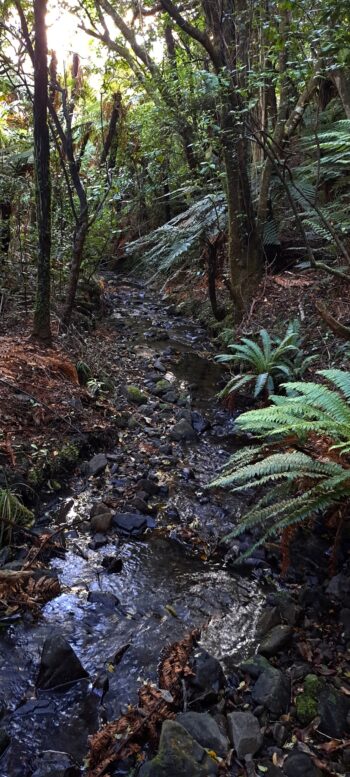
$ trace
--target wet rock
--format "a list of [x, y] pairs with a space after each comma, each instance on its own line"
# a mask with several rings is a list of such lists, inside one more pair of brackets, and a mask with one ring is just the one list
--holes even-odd
[[126, 393], [128, 401], [133, 404], [140, 405], [147, 403], [148, 398], [146, 394], [140, 389], [134, 385], [130, 385], [126, 387]]
[[268, 632], [281, 623], [281, 620], [278, 608], [276, 607], [265, 607], [258, 621], [257, 626], [257, 635], [261, 638], [265, 636]]
[[93, 538], [93, 539], [90, 543], [89, 541], [88, 547], [93, 550], [97, 550], [105, 545], [108, 541], [108, 539], [107, 535], [100, 533], [96, 533]]
[[154, 519], [143, 514], [133, 513], [120, 513], [113, 516], [112, 522], [117, 531], [130, 536], [139, 536], [148, 528], [154, 528], [155, 524]]
[[318, 710], [321, 720], [319, 727], [320, 731], [330, 737], [334, 737], [340, 739], [344, 737], [349, 727], [347, 722], [347, 718], [350, 712], [350, 699], [330, 685], [328, 685], [319, 693], [318, 700]]
[[42, 690], [54, 689], [58, 686], [66, 685], [88, 677], [88, 673], [86, 672], [68, 641], [59, 634], [56, 633], [46, 639], [43, 646], [39, 674], [36, 683], [36, 687]]
[[226, 681], [223, 670], [219, 661], [201, 648], [195, 652], [192, 668], [194, 673], [190, 680], [190, 685], [194, 691], [193, 696], [202, 698], [208, 696], [216, 698], [220, 690], [224, 688]]
[[216, 721], [211, 715], [207, 713], [189, 712], [181, 713], [176, 716], [176, 721], [185, 728], [188, 733], [204, 748], [212, 750], [220, 756], [223, 757], [227, 754], [229, 747], [228, 739], [221, 731]]
[[96, 476], [102, 473], [107, 468], [108, 462], [106, 455], [104, 453], [100, 453], [93, 456], [86, 466], [86, 474], [89, 476]]
[[206, 419], [197, 411], [193, 411], [191, 414], [191, 422], [192, 426], [196, 432], [200, 435], [206, 431], [210, 428], [210, 422]]
[[159, 371], [159, 372], [164, 373], [166, 372], [166, 368], [163, 364], [160, 359], [156, 359], [154, 362], [154, 368]]
[[116, 556], [104, 556], [102, 561], [102, 565], [106, 570], [108, 574], [113, 574], [120, 573], [123, 567], [123, 563], [122, 559]]
[[177, 402], [179, 397], [179, 395], [174, 391], [168, 391], [163, 397], [166, 402], [173, 403], [173, 404]]
[[277, 625], [267, 633], [259, 647], [259, 651], [262, 655], [269, 656], [274, 656], [280, 649], [286, 645], [291, 638], [293, 632], [290, 626], [286, 625]]
[[243, 759], [249, 755], [253, 756], [261, 747], [263, 740], [258, 719], [250, 712], [242, 712], [238, 711], [227, 715], [229, 737], [231, 742], [235, 749], [238, 759]]
[[42, 754], [36, 758], [35, 767], [35, 771], [32, 773], [32, 777], [79, 777], [81, 773], [80, 769], [73, 762], [68, 754], [64, 753], [58, 753], [48, 752]]
[[273, 732], [272, 730], [273, 737], [276, 743], [279, 747], [283, 747], [288, 737], [288, 732], [286, 728], [281, 722], [277, 721], [274, 725], [273, 728]]
[[108, 509], [105, 513], [99, 513], [93, 516], [90, 521], [90, 526], [92, 531], [96, 533], [100, 533], [104, 534], [111, 528], [112, 520], [112, 511]]
[[183, 418], [176, 423], [170, 431], [170, 436], [172, 440], [179, 441], [193, 440], [197, 439], [197, 434], [190, 423]]
[[9, 736], [5, 730], [1, 729], [0, 730], [0, 758], [9, 745], [11, 740]]
[[263, 655], [256, 654], [244, 660], [244, 661], [239, 664], [239, 668], [244, 672], [250, 675], [253, 679], [257, 679], [263, 672], [273, 669], [270, 663]]
[[96, 604], [100, 605], [106, 609], [113, 612], [120, 603], [119, 599], [111, 592], [95, 591], [90, 591], [88, 595], [88, 601], [92, 604]]
[[140, 771], [140, 777], [185, 777], [210, 777], [218, 774], [218, 764], [208, 756], [203, 747], [191, 737], [188, 733], [178, 722], [168, 720], [164, 722], [162, 728], [158, 753], [154, 759], [142, 767]]
[[274, 715], [278, 717], [287, 711], [290, 703], [290, 684], [288, 678], [279, 670], [271, 666], [267, 670], [263, 671], [258, 678], [253, 688], [252, 694], [252, 698], [257, 704], [261, 704]]
[[321, 772], [314, 764], [312, 760], [308, 755], [297, 750], [293, 750], [286, 759], [283, 766], [284, 773], [289, 777], [321, 777]]
[[[129, 511], [132, 512], [132, 510], [136, 511], [139, 513], [143, 513], [148, 514], [149, 510], [147, 503], [144, 499], [137, 495], [135, 495], [135, 497], [128, 504], [128, 506], [124, 506], [125, 508], [131, 506], [129, 507], [133, 509]], [[126, 512], [129, 512], [128, 508]]]

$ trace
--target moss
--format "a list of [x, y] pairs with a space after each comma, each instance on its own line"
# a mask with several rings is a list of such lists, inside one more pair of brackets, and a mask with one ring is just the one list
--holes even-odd
[[316, 675], [309, 674], [305, 677], [304, 684], [304, 689], [302, 693], [296, 697], [296, 706], [297, 716], [302, 725], [306, 725], [312, 721], [318, 714], [318, 696], [323, 686], [322, 683]]
[[64, 470], [69, 469], [77, 463], [79, 459], [80, 455], [80, 451], [78, 446], [74, 443], [67, 443], [61, 448], [57, 454], [52, 462], [50, 469], [52, 474], [56, 474]]
[[169, 381], [165, 379], [160, 379], [162, 380], [158, 380], [155, 386], [154, 390], [154, 394], [157, 395], [162, 395], [166, 393], [172, 389], [173, 385]]
[[148, 399], [147, 395], [141, 390], [137, 386], [131, 385], [126, 388], [127, 397], [129, 401], [135, 404], [139, 404], [139, 405], [147, 403]]

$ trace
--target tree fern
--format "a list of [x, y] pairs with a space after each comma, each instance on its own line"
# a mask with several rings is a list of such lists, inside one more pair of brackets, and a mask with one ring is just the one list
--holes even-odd
[[309, 518], [317, 512], [341, 507], [350, 500], [350, 460], [346, 457], [350, 452], [350, 373], [340, 370], [323, 370], [316, 373], [331, 383], [332, 389], [322, 383], [298, 382], [283, 385], [287, 389], [292, 388], [296, 395], [284, 397], [271, 396], [272, 406], [244, 413], [236, 421], [238, 429], [263, 440], [236, 452], [229, 460], [211, 486], [229, 488], [234, 492], [255, 488], [267, 489], [249, 512], [244, 515], [237, 526], [228, 537], [237, 536], [244, 531], [257, 527], [263, 529], [257, 545], [262, 544], [268, 537]]

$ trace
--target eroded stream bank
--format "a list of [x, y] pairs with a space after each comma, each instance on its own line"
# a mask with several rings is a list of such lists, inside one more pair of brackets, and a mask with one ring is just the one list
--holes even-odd
[[[240, 509], [239, 501], [206, 492], [205, 487], [233, 447], [232, 419], [214, 400], [221, 371], [211, 360], [212, 347], [203, 330], [192, 322], [180, 319], [157, 298], [126, 282], [116, 285], [112, 295], [115, 338], [111, 340], [111, 363], [118, 366], [115, 395], [116, 417], [116, 445], [93, 463], [69, 485], [70, 493], [42, 513], [39, 527], [55, 530], [64, 522], [69, 526], [66, 536], [66, 552], [50, 566], [59, 573], [62, 593], [45, 607], [38, 623], [28, 617], [3, 628], [0, 648], [1, 666], [0, 699], [3, 729], [11, 740], [0, 761], [2, 777], [45, 777], [64, 774], [70, 764], [78, 775], [87, 751], [87, 738], [102, 722], [117, 718], [129, 703], [135, 703], [137, 689], [144, 679], [156, 680], [156, 668], [162, 648], [196, 626], [203, 627], [202, 644], [211, 654], [219, 658], [227, 672], [253, 648], [256, 623], [263, 599], [258, 583], [259, 562], [253, 575], [243, 579], [230, 573], [220, 562], [211, 560], [210, 553], [219, 538], [230, 527]], [[45, 638], [60, 634], [69, 640], [90, 678], [64, 690], [38, 692], [35, 687]], [[91, 524], [90, 512], [93, 505], [106, 520]], [[116, 663], [114, 659], [120, 650], [122, 654]]]

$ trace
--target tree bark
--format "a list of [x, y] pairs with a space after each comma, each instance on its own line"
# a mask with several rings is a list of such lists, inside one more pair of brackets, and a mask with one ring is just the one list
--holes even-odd
[[47, 37], [45, 20], [46, 16], [46, 0], [34, 0], [34, 31], [35, 35], [34, 54], [34, 101], [33, 105], [36, 188], [36, 202], [39, 248], [37, 270], [37, 291], [32, 335], [37, 339], [46, 344], [51, 344], [50, 306], [51, 254], [51, 194], [49, 134], [47, 117], [48, 97]]

